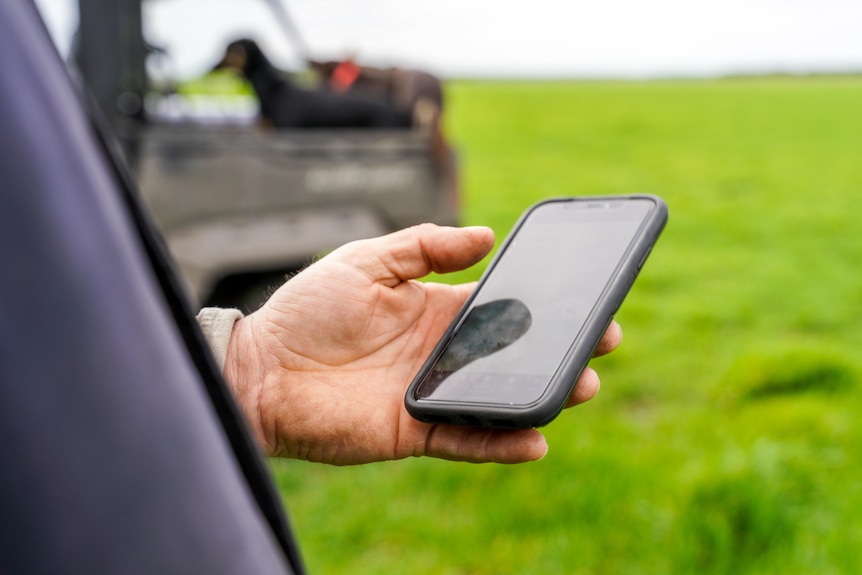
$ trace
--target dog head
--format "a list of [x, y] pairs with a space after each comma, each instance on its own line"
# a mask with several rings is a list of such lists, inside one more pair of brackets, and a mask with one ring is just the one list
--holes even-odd
[[249, 39], [240, 39], [230, 43], [226, 49], [225, 55], [220, 62], [213, 67], [213, 70], [218, 70], [225, 69], [230, 70], [247, 75], [249, 72], [264, 66], [268, 66], [269, 62], [256, 42]]

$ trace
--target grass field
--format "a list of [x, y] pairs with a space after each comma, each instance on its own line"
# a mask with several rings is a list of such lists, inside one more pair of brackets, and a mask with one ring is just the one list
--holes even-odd
[[[450, 86], [449, 133], [462, 152], [464, 223], [492, 225], [502, 238], [526, 206], [548, 196], [648, 192], [663, 196], [670, 206], [670, 223], [618, 317], [627, 335], [618, 352], [594, 362], [604, 386], [596, 400], [569, 412], [547, 428], [551, 451], [542, 462], [514, 467], [415, 460], [352, 468], [335, 468], [299, 462], [272, 462], [311, 572], [317, 574], [603, 574], [638, 573], [829, 574], [862, 572], [862, 461], [862, 352], [862, 234], [859, 229], [862, 176], [862, 78], [773, 79], [624, 83], [555, 82], [537, 83], [456, 82]], [[477, 278], [480, 268], [454, 276], [459, 281]]]

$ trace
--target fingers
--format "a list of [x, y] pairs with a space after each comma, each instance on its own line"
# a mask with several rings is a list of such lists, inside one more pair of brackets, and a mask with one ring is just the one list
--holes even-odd
[[449, 425], [437, 425], [430, 432], [426, 442], [424, 455], [450, 460], [477, 463], [491, 462], [508, 464], [521, 463], [538, 460], [544, 457], [549, 448], [543, 435], [535, 429], [517, 430], [497, 430], [475, 427], [465, 427]]
[[381, 237], [353, 242], [335, 251], [331, 256], [344, 259], [362, 270], [374, 280], [392, 286], [404, 281], [423, 277], [431, 272], [445, 273], [464, 269], [478, 262], [492, 249], [494, 242], [493, 231], [485, 227], [468, 227], [462, 228], [442, 227], [431, 224], [422, 224]]
[[[582, 373], [565, 406], [567, 408], [575, 406], [585, 402], [593, 398], [600, 391], [600, 380], [596, 371], [587, 366]], [[622, 330], [620, 326], [616, 321], [612, 321], [602, 338], [596, 349], [594, 356], [600, 356], [611, 352], [619, 345], [622, 339]]]
[[615, 321], [612, 320], [596, 349], [594, 353], [594, 357], [604, 355], [614, 350], [622, 342], [622, 330], [620, 325]]
[[600, 380], [596, 371], [587, 366], [582, 373], [567, 402], [564, 408], [569, 408], [585, 402], [596, 396], [600, 389]]
[[[490, 462], [510, 464], [541, 460], [548, 452], [548, 445], [543, 435], [537, 429], [519, 430], [496, 430], [484, 428], [447, 425], [436, 425], [429, 434], [425, 446], [425, 455], [443, 459], [476, 463]], [[569, 408], [592, 399], [600, 390], [600, 381], [596, 371], [587, 366], [579, 379], [565, 407]]]

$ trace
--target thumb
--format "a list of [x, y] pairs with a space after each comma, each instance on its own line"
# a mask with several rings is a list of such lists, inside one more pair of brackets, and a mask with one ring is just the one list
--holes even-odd
[[366, 273], [371, 279], [392, 287], [404, 281], [423, 277], [432, 272], [445, 273], [464, 269], [478, 262], [494, 247], [494, 232], [488, 227], [443, 227], [432, 224], [422, 224], [380, 237], [352, 242], [333, 252], [329, 256], [350, 264]]

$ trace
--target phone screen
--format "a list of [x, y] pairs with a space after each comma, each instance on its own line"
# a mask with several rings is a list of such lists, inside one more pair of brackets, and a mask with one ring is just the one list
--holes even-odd
[[529, 214], [485, 278], [449, 340], [415, 393], [417, 399], [463, 403], [488, 403], [513, 406], [526, 406], [539, 400], [587, 321], [654, 204], [648, 198], [604, 201], [565, 201], [542, 204]]

